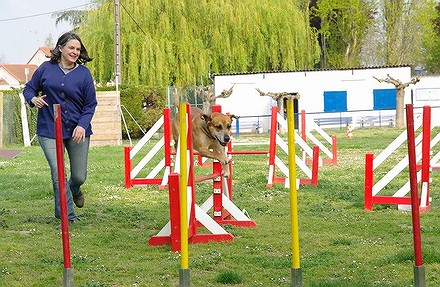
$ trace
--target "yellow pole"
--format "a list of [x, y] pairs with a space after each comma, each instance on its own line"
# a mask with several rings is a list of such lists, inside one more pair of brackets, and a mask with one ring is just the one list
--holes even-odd
[[296, 153], [295, 146], [294, 113], [294, 103], [292, 98], [287, 101], [287, 113], [288, 135], [288, 151], [289, 173], [290, 202], [291, 235], [292, 261], [292, 286], [298, 287], [302, 285], [302, 278], [300, 264], [300, 262], [298, 220], [298, 212], [296, 179], [296, 164], [295, 157]]
[[186, 103], [181, 101], [179, 110], [180, 116], [180, 136], [179, 140], [180, 146], [180, 200], [180, 230], [181, 252], [181, 269], [188, 269], [188, 225], [187, 194], [187, 120]]

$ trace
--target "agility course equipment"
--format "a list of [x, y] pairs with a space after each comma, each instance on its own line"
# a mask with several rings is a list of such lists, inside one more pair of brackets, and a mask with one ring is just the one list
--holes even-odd
[[[172, 159], [171, 148], [171, 125], [170, 108], [164, 108], [163, 115], [133, 148], [126, 146], [124, 149], [125, 187], [129, 188], [133, 186], [152, 185], [159, 185], [164, 188], [167, 184], [168, 176], [171, 170]], [[163, 136], [139, 162], [133, 169], [132, 164], [133, 166], [132, 160], [152, 137], [158, 132], [161, 127], [163, 127]], [[139, 173], [153, 158], [163, 146], [164, 154], [162, 159], [151, 171], [145, 178], [138, 178]], [[162, 177], [157, 177], [157, 176], [161, 170], [165, 170]]]
[[[271, 187], [276, 183], [283, 183], [287, 189], [290, 183], [289, 180], [289, 169], [276, 154], [276, 147], [279, 146], [288, 155], [288, 146], [278, 133], [271, 131], [278, 131], [278, 124], [285, 129], [287, 129], [287, 124], [283, 116], [278, 113], [277, 107], [272, 107], [270, 143], [269, 156], [269, 171], [267, 187]], [[313, 159], [312, 164], [312, 169], [309, 168], [304, 160], [295, 155], [295, 162], [298, 166], [305, 174], [308, 177], [299, 179], [299, 184], [311, 184], [316, 186], [318, 182], [319, 152], [319, 147], [315, 145], [313, 151], [301, 137], [297, 136], [294, 141], [306, 152], [306, 154]], [[284, 175], [284, 177], [276, 176], [276, 170], [277, 166]], [[295, 129], [292, 133], [296, 133]]]
[[[411, 195], [410, 193], [412, 217], [413, 231], [414, 257], [414, 286], [419, 287], [426, 287], [425, 276], [425, 269], [423, 265], [421, 237], [421, 231], [419, 209], [418, 186], [416, 165], [417, 165], [414, 124], [413, 105], [408, 104], [406, 107], [407, 129], [407, 140], [409, 164], [409, 172]], [[424, 109], [424, 125], [425, 123], [425, 112], [430, 114], [430, 109], [426, 109], [426, 112]]]
[[[270, 188], [275, 184], [284, 184], [287, 188], [289, 185], [289, 174], [287, 165], [277, 156], [277, 146], [286, 153], [284, 154], [288, 154], [288, 146], [284, 139], [277, 133], [279, 125], [280, 126], [287, 130], [287, 123], [283, 116], [278, 113], [278, 108], [274, 105], [271, 109], [271, 127], [270, 129], [269, 148], [265, 150], [247, 150], [245, 151], [233, 149], [235, 144], [232, 140], [228, 145], [228, 149], [227, 153], [231, 155], [262, 154], [266, 154], [268, 157], [268, 180], [266, 187]], [[298, 178], [299, 184], [303, 185], [310, 184], [316, 186], [318, 182], [318, 170], [321, 159], [319, 155], [319, 148], [316, 144], [312, 149], [301, 137], [297, 136], [295, 141], [302, 149], [306, 155], [313, 159], [311, 168], [308, 167], [305, 161], [298, 157], [296, 157], [296, 163], [306, 176], [306, 178]], [[277, 176], [277, 168], [280, 170], [283, 176]], [[246, 145], [244, 142], [238, 145]]]
[[73, 287], [74, 278], [73, 277], [73, 271], [71, 262], [70, 247], [70, 243], [68, 225], [68, 218], [66, 194], [66, 185], [64, 161], [64, 149], [62, 133], [61, 107], [58, 103], [53, 105], [54, 113], [55, 134], [56, 152], [56, 156], [58, 176], [59, 193], [60, 203], [61, 227], [62, 234], [63, 254], [64, 269], [63, 280], [63, 287]]
[[[316, 145], [320, 148], [320, 149], [327, 157], [322, 160], [322, 164], [330, 164], [337, 165], [337, 140], [335, 135], [330, 137], [321, 127], [316, 124], [312, 116], [306, 114], [306, 112], [302, 109], [300, 118], [301, 120], [301, 138], [305, 141], [310, 140]], [[312, 134], [312, 131], [315, 131], [326, 141], [322, 142]], [[306, 156], [304, 153], [304, 157]]]
[[291, 273], [291, 287], [298, 287], [302, 286], [302, 270], [300, 266], [299, 234], [297, 193], [296, 182], [296, 164], [295, 135], [293, 111], [293, 100], [291, 98], [287, 102], [287, 113], [288, 147], [289, 176], [290, 204], [291, 235], [292, 260]]
[[[396, 192], [392, 196], [388, 195], [378, 195], [398, 174], [409, 165], [408, 155], [401, 159], [397, 164], [374, 184], [374, 171], [402, 145], [407, 139], [407, 131], [403, 131], [394, 141], [375, 158], [372, 153], [367, 153], [365, 159], [365, 174], [364, 197], [364, 209], [372, 211], [373, 204], [394, 204], [403, 209], [411, 204], [411, 198], [407, 195], [410, 191], [410, 181], [405, 184]], [[414, 122], [414, 130], [416, 131], [421, 128], [420, 134], [415, 138], [416, 152], [416, 160], [422, 162], [417, 173], [417, 181], [421, 183], [421, 192], [420, 211], [430, 211], [430, 176], [431, 166], [439, 160], [440, 156], [440, 151], [431, 159], [431, 150], [440, 140], [440, 132], [431, 141], [431, 130], [440, 123], [437, 115], [431, 116], [431, 106], [424, 106], [422, 116], [417, 118]]]
[[[186, 112], [187, 130], [180, 133], [178, 154], [175, 157], [180, 159], [175, 163], [175, 170], [184, 166], [186, 171], [184, 175], [187, 180], [187, 184], [182, 187], [182, 180], [179, 186], [179, 175], [174, 172], [169, 175], [169, 191], [170, 213], [170, 220], [157, 235], [150, 238], [149, 245], [159, 245], [170, 244], [173, 251], [180, 251], [179, 227], [178, 222], [182, 222], [182, 217], [187, 219], [184, 223], [188, 225], [188, 235], [184, 238], [187, 238], [189, 243], [204, 243], [212, 241], [233, 241], [233, 235], [225, 231], [220, 224], [231, 224], [241, 226], [252, 227], [256, 226], [255, 222], [251, 220], [241, 211], [233, 203], [230, 199], [226, 181], [221, 174], [222, 170], [221, 163], [215, 161], [213, 164], [213, 173], [202, 177], [196, 178], [194, 175], [194, 165], [190, 164], [186, 168], [188, 160], [194, 157], [192, 146], [192, 138], [191, 127], [191, 119], [190, 109], [186, 107]], [[196, 205], [195, 187], [195, 183], [204, 180], [213, 180], [213, 194], [200, 206]], [[185, 216], [180, 213], [182, 197], [177, 196], [183, 189], [186, 193], [187, 203], [189, 214]], [[202, 226], [212, 233], [206, 234], [201, 234], [197, 232], [197, 228]], [[210, 217], [207, 213], [212, 207], [215, 219]], [[186, 151], [182, 152], [181, 143], [187, 143]]]
[[[168, 176], [173, 165], [172, 160], [174, 154], [171, 150], [171, 130], [170, 109], [165, 107], [163, 115], [133, 148], [127, 147], [124, 148], [125, 186], [127, 188], [134, 186], [157, 185], [161, 188], [165, 188], [168, 183]], [[228, 155], [263, 154], [267, 154], [269, 167], [267, 188], [271, 188], [275, 183], [282, 183], [287, 187], [289, 183], [288, 178], [288, 168], [277, 155], [277, 145], [287, 154], [287, 144], [277, 133], [278, 125], [287, 128], [286, 120], [278, 113], [278, 108], [275, 106], [271, 108], [271, 130], [269, 144], [269, 149], [264, 151], [237, 151], [233, 150], [233, 140], [228, 145]], [[299, 184], [311, 184], [316, 186], [318, 182], [318, 172], [319, 164], [322, 160], [319, 155], [319, 146], [315, 145], [312, 149], [301, 137], [297, 136], [296, 141], [304, 152], [304, 155], [312, 159], [311, 164], [311, 168], [309, 168], [306, 162], [298, 157], [296, 162], [307, 177], [299, 179]], [[133, 159], [140, 154], [141, 150], [152, 137], [163, 127], [163, 136], [133, 168]], [[159, 153], [163, 147], [164, 152], [164, 156], [145, 178], [138, 177], [141, 171], [149, 164], [151, 164], [153, 157]], [[209, 163], [203, 163], [206, 159], [199, 156], [195, 162], [198, 166], [209, 166]], [[212, 108], [212, 112], [221, 112], [221, 106], [215, 104]], [[277, 167], [281, 171], [284, 176], [277, 176], [276, 172]], [[232, 181], [228, 179], [228, 187], [231, 192], [232, 189]], [[317, 142], [318, 140], [310, 134], [310, 138]], [[164, 169], [162, 178], [157, 176]], [[318, 144], [325, 148], [324, 144]]]

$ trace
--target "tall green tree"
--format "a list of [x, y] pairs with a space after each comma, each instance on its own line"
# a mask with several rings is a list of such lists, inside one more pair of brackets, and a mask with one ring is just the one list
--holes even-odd
[[312, 1], [311, 16], [313, 18], [315, 27], [318, 31], [321, 49], [321, 61], [320, 66], [323, 68], [355, 67], [360, 65], [360, 56], [365, 38], [373, 22], [374, 18], [375, 7], [373, 2], [369, 0], [319, 0]]
[[431, 24], [432, 30], [428, 31], [425, 35], [424, 40], [424, 46], [426, 49], [425, 60], [424, 65], [430, 73], [440, 74], [440, 3], [439, 1], [435, 8], [434, 16], [431, 23], [426, 24], [428, 25]]
[[[305, 69], [312, 68], [319, 59], [319, 48], [316, 37], [309, 25], [306, 0], [203, 0], [199, 1], [189, 0], [121, 0], [121, 43], [122, 65], [122, 84], [142, 84], [152, 86], [183, 85], [201, 82], [207, 83], [209, 73], [245, 72]], [[90, 52], [96, 59], [88, 65], [98, 82], [105, 83], [113, 79], [113, 0], [100, 0], [97, 9], [87, 12], [86, 25], [79, 27], [79, 31]]]
[[382, 0], [382, 9], [378, 19], [383, 27], [382, 33], [378, 37], [379, 41], [383, 40], [377, 55], [384, 58], [384, 64], [389, 65], [411, 64], [415, 65], [423, 62], [423, 38], [432, 31], [432, 21], [435, 4], [435, 1], [427, 0]]

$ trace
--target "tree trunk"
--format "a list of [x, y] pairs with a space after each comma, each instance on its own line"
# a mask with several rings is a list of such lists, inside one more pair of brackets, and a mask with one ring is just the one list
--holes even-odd
[[404, 128], [405, 126], [405, 122], [404, 109], [405, 111], [404, 102], [404, 95], [405, 93], [404, 89], [397, 89], [396, 94], [396, 128]]

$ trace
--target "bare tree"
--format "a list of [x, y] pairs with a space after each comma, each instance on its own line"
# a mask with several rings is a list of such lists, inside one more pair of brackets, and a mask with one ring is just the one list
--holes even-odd
[[[260, 96], [268, 96], [270, 97], [277, 102], [278, 111], [284, 118], [284, 99], [299, 99], [301, 94], [297, 93], [282, 92], [278, 93], [268, 92], [267, 93], [260, 90], [261, 89], [255, 88], [259, 92]], [[281, 127], [279, 127], [279, 132], [284, 134], [285, 130]]]
[[214, 88], [213, 85], [208, 85], [202, 90], [203, 100], [203, 109], [204, 113], [209, 113], [211, 110], [212, 106], [216, 103], [216, 99], [221, 98], [227, 98], [232, 95], [234, 84], [230, 89], [226, 90], [223, 90], [219, 95], [215, 96], [214, 92]]
[[392, 84], [395, 86], [396, 90], [396, 127], [399, 128], [404, 128], [405, 126], [404, 115], [404, 100], [405, 88], [412, 84], [415, 84], [420, 81], [420, 77], [418, 76], [414, 78], [412, 78], [409, 82], [403, 83], [399, 80], [392, 77], [388, 74], [387, 73], [387, 78], [383, 79], [379, 79], [379, 78], [373, 76], [374, 79], [381, 83], [383, 82]]
[[277, 105], [279, 113], [284, 116], [284, 99], [298, 99], [300, 98], [300, 94], [299, 93], [283, 92], [278, 93], [268, 92], [267, 93], [260, 90], [261, 89], [256, 88], [257, 91], [259, 92], [260, 96], [268, 96], [270, 97], [277, 102]]

